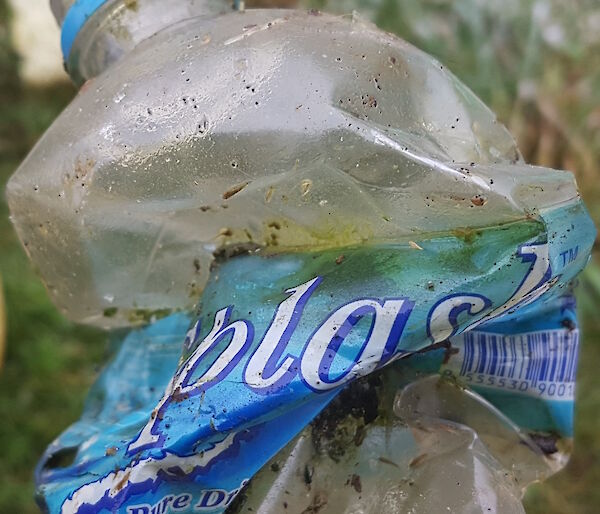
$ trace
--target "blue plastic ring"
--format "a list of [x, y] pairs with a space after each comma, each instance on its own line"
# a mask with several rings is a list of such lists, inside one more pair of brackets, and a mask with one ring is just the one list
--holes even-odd
[[74, 42], [78, 34], [91, 15], [92, 15], [104, 4], [109, 0], [76, 0], [69, 9], [63, 21], [61, 37], [61, 46], [64, 60], [67, 62]]

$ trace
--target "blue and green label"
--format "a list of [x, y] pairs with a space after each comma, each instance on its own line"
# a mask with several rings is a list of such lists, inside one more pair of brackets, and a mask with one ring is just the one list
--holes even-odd
[[[488, 229], [457, 231], [403, 243], [384, 243], [315, 252], [240, 255], [216, 265], [196, 315], [178, 313], [127, 335], [115, 360], [108, 366], [93, 389], [84, 416], [53, 443], [37, 470], [39, 494], [51, 512], [127, 512], [131, 514], [161, 514], [169, 512], [223, 512], [246, 482], [350, 382], [386, 366], [421, 366], [423, 350], [448, 341], [459, 350], [444, 360], [439, 352], [429, 356], [434, 368], [472, 385], [522, 427], [570, 436], [577, 351], [574, 305], [569, 295], [571, 280], [587, 262], [596, 231], [580, 203], [543, 214], [542, 221], [530, 219]], [[72, 466], [52, 469], [50, 456], [69, 448], [77, 453]]]

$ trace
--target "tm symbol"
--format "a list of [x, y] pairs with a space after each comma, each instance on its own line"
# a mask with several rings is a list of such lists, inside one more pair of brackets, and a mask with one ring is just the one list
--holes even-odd
[[571, 248], [567, 250], [560, 253], [560, 255], [562, 258], [562, 263], [563, 267], [572, 262], [577, 258], [578, 252], [578, 246], [573, 247], [575, 248]]

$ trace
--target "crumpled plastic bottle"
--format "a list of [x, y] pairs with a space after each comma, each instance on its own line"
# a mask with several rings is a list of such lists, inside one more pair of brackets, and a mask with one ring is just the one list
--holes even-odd
[[[291, 512], [429, 512], [441, 507], [472, 512], [519, 512], [521, 487], [563, 465], [570, 436], [578, 338], [570, 283], [587, 262], [596, 233], [569, 173], [525, 165], [509, 133], [463, 84], [431, 57], [355, 16], [337, 17], [313, 11], [255, 10], [218, 15], [214, 4], [181, 0], [157, 17], [157, 2], [73, 2], [64, 18], [63, 39], [67, 67], [76, 80], [90, 79], [29, 155], [6, 187], [14, 225], [56, 304], [73, 320], [108, 327], [133, 326], [120, 342], [120, 350], [94, 386], [83, 417], [50, 446], [37, 469], [38, 499], [49, 512], [125, 512], [132, 514], [223, 511], [246, 499], [264, 512], [283, 512], [271, 499], [288, 503]], [[344, 435], [344, 417], [334, 414], [346, 392], [380, 373], [405, 377], [356, 407], [363, 429], [354, 428], [355, 461], [335, 460], [340, 443], [322, 444], [334, 432]], [[284, 473], [275, 480], [266, 467], [249, 486], [249, 481], [274, 455], [284, 471], [302, 465], [305, 489], [291, 487]], [[441, 372], [449, 380], [472, 385], [480, 396], [418, 376]], [[331, 497], [319, 496], [313, 482], [324, 482]], [[336, 421], [318, 437], [319, 418]], [[286, 490], [295, 491], [293, 503], [280, 499]], [[67, 454], [74, 460], [64, 468], [56, 463]]]

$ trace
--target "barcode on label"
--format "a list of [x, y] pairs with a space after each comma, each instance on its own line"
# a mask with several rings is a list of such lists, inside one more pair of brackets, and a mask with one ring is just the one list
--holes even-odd
[[462, 334], [452, 339], [452, 343], [459, 351], [445, 367], [475, 385], [505, 389], [528, 394], [533, 394], [547, 398], [568, 400], [573, 398], [578, 352], [579, 334], [577, 330], [567, 330], [563, 329], [512, 335], [496, 334], [473, 331]]

